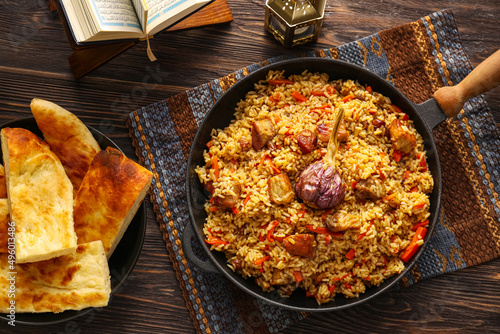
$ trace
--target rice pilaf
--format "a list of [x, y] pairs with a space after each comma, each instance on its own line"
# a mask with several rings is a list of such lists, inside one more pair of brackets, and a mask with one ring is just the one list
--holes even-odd
[[[406, 114], [386, 97], [352, 80], [330, 80], [327, 74], [305, 72], [285, 78], [284, 71], [270, 71], [265, 80], [255, 84], [254, 88], [238, 103], [234, 119], [225, 129], [213, 129], [211, 139], [204, 154], [205, 166], [197, 166], [196, 171], [201, 182], [212, 195], [205, 207], [208, 217], [204, 226], [206, 241], [215, 250], [224, 252], [231, 269], [247, 278], [252, 277], [265, 292], [277, 289], [281, 296], [289, 296], [297, 288], [305, 289], [307, 295], [315, 298], [319, 304], [329, 302], [339, 293], [349, 297], [357, 297], [370, 286], [380, 284], [383, 280], [403, 271], [405, 264], [423, 242], [429, 215], [429, 195], [433, 187], [433, 180], [426, 163], [423, 141]], [[320, 210], [309, 207], [288, 191], [282, 200], [274, 199], [271, 179], [279, 175], [294, 185], [300, 173], [310, 164], [322, 159], [327, 149], [329, 132], [339, 108], [344, 108], [344, 128], [339, 135], [340, 144], [336, 156], [336, 167], [346, 187], [344, 200], [332, 209]], [[272, 131], [261, 148], [256, 149], [255, 124], [260, 121], [267, 122]], [[301, 136], [306, 134], [316, 140], [305, 150]], [[399, 133], [408, 140], [399, 146]], [[301, 251], [305, 241], [309, 249]]]

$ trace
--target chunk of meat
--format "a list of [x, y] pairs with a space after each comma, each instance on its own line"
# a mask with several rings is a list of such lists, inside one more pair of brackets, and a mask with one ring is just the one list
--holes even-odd
[[320, 273], [316, 273], [314, 276], [314, 282], [316, 285], [320, 285], [327, 276], [327, 274], [326, 272], [322, 272]]
[[249, 141], [243, 138], [242, 138], [238, 140], [238, 142], [242, 151], [246, 151], [250, 149], [251, 146], [252, 148], [252, 143]]
[[271, 119], [267, 118], [253, 122], [251, 132], [252, 140], [252, 144], [253, 148], [257, 151], [261, 149], [264, 145], [276, 135], [276, 131], [273, 123]]
[[349, 134], [345, 126], [344, 120], [342, 120], [341, 125], [340, 123], [339, 130], [337, 135], [337, 139], [340, 143], [341, 142], [347, 141]]
[[211, 181], [206, 182], [208, 183], [203, 183], [203, 185], [204, 189], [211, 193], [212, 194], [214, 192], [213, 181], [209, 180]]
[[354, 97], [360, 100], [364, 100], [365, 98], [365, 92], [367, 91], [363, 90], [356, 90], [353, 95], [356, 96]]
[[403, 126], [403, 123], [399, 119], [395, 119], [391, 124], [389, 128], [390, 135], [393, 147], [397, 150], [406, 154], [411, 153], [416, 145], [416, 139], [415, 135], [410, 132], [407, 128]]
[[386, 124], [385, 123], [383, 120], [378, 119], [374, 119], [372, 122], [372, 123], [374, 127], [375, 128], [379, 128]]
[[333, 129], [333, 122], [328, 122], [326, 123], [322, 123], [318, 125], [316, 129], [317, 133], [317, 139], [321, 142], [328, 142], [332, 131]]
[[[320, 142], [324, 142], [324, 143], [329, 141], [334, 124], [333, 122], [325, 122], [327, 123], [322, 123], [317, 126], [317, 137]], [[339, 130], [337, 136], [337, 140], [340, 142], [345, 141], [348, 139], [349, 133], [346, 129], [345, 125], [343, 119], [340, 125]]]
[[243, 266], [243, 261], [241, 259], [237, 258], [233, 258], [233, 259], [229, 261], [233, 263], [232, 264], [235, 270], [241, 270]]
[[357, 229], [361, 228], [361, 224], [358, 217], [354, 215], [348, 214], [343, 215], [341, 214], [336, 214], [334, 215], [328, 216], [325, 222], [326, 227], [329, 231], [334, 232], [341, 232], [345, 231], [349, 229]]
[[231, 185], [231, 189], [234, 194], [224, 194], [224, 197], [220, 196], [214, 196], [213, 199], [213, 205], [217, 206], [218, 207], [231, 208], [235, 207], [238, 202], [241, 192], [241, 185], [237, 183], [233, 183], [235, 184]]
[[294, 198], [294, 194], [292, 186], [289, 178], [286, 174], [282, 173], [272, 177], [268, 179], [268, 191], [271, 202], [275, 204], [286, 204], [292, 202]]
[[377, 179], [366, 179], [358, 182], [354, 190], [354, 194], [357, 200], [362, 201], [366, 200], [370, 200], [375, 201], [382, 198], [386, 196], [386, 191], [385, 187], [381, 181]]
[[302, 153], [305, 154], [312, 152], [312, 151], [316, 145], [317, 141], [317, 137], [315, 133], [309, 130], [304, 130], [298, 133], [296, 138], [298, 143], [299, 148], [300, 148]]
[[286, 237], [283, 241], [284, 246], [291, 255], [311, 258], [314, 257], [315, 243], [315, 237], [310, 234], [297, 234], [290, 236]]
[[266, 144], [267, 149], [269, 149], [271, 151], [276, 151], [277, 149], [277, 148], [276, 144], [272, 141], [268, 141]]

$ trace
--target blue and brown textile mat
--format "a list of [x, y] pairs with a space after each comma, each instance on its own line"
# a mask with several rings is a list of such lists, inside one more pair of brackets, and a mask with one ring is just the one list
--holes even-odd
[[[185, 171], [191, 143], [204, 116], [216, 100], [235, 82], [263, 65], [285, 59], [278, 57], [253, 64], [231, 74], [130, 113], [127, 121], [140, 163], [155, 173], [150, 196], [166, 245], [197, 332], [202, 333], [276, 333], [308, 315], [273, 306], [247, 295], [231, 284], [221, 275], [202, 272], [188, 262], [182, 251], [181, 236], [189, 219], [185, 188]], [[411, 271], [401, 282], [402, 286], [413, 284], [421, 280], [481, 263], [500, 256], [500, 170], [500, 135], [484, 98], [480, 96], [470, 100], [456, 119], [446, 121], [433, 130], [441, 162], [443, 189], [440, 221], [425, 252]], [[437, 12], [413, 22], [380, 32], [342, 46], [317, 51], [307, 56], [336, 58], [366, 67], [391, 82], [411, 100], [419, 104], [428, 100], [439, 87], [458, 84], [473, 68], [461, 45], [452, 11]]]

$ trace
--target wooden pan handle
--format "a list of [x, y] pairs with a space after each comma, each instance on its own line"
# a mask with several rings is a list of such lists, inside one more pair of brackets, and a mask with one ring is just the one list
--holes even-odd
[[434, 93], [434, 97], [442, 110], [447, 116], [451, 118], [456, 116], [460, 111], [466, 101], [476, 96], [484, 93], [496, 87], [500, 84], [500, 50], [498, 50], [481, 63], [463, 80], [455, 86], [442, 87]]

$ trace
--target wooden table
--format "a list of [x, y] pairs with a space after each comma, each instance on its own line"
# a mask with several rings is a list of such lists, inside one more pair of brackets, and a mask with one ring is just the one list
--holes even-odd
[[[499, 23], [500, 0], [444, 0], [437, 3], [431, 0], [385, 0], [329, 1], [319, 42], [285, 51], [264, 29], [264, 1], [229, 1], [234, 17], [233, 23], [198, 29], [165, 33], [151, 42], [158, 61], [150, 64], [143, 42], [78, 81], [74, 80], [67, 61], [71, 51], [57, 14], [49, 11], [45, 1], [4, 1], [0, 2], [0, 123], [30, 116], [29, 103], [33, 97], [46, 98], [71, 110], [87, 124], [101, 130], [119, 145], [129, 157], [136, 159], [123, 116], [136, 108], [152, 103], [232, 72], [246, 65], [274, 56], [336, 46], [390, 27], [413, 21], [437, 10], [451, 8], [455, 15], [464, 48], [475, 66], [500, 47]], [[401, 290], [387, 293], [361, 306], [336, 313], [315, 314], [288, 329], [284, 333], [381, 332], [500, 332], [500, 258], [488, 263], [431, 279]], [[148, 219], [146, 239], [141, 255], [123, 290], [113, 297], [109, 306], [96, 313], [92, 320], [87, 317], [65, 323], [38, 328], [21, 326], [15, 328], [18, 333], [122, 333], [135, 332], [158, 333], [195, 333], [194, 328], [180, 290], [150, 203], [147, 208]], [[500, 93], [498, 89], [485, 95], [500, 126]], [[2, 322], [0, 332], [12, 329]]]

